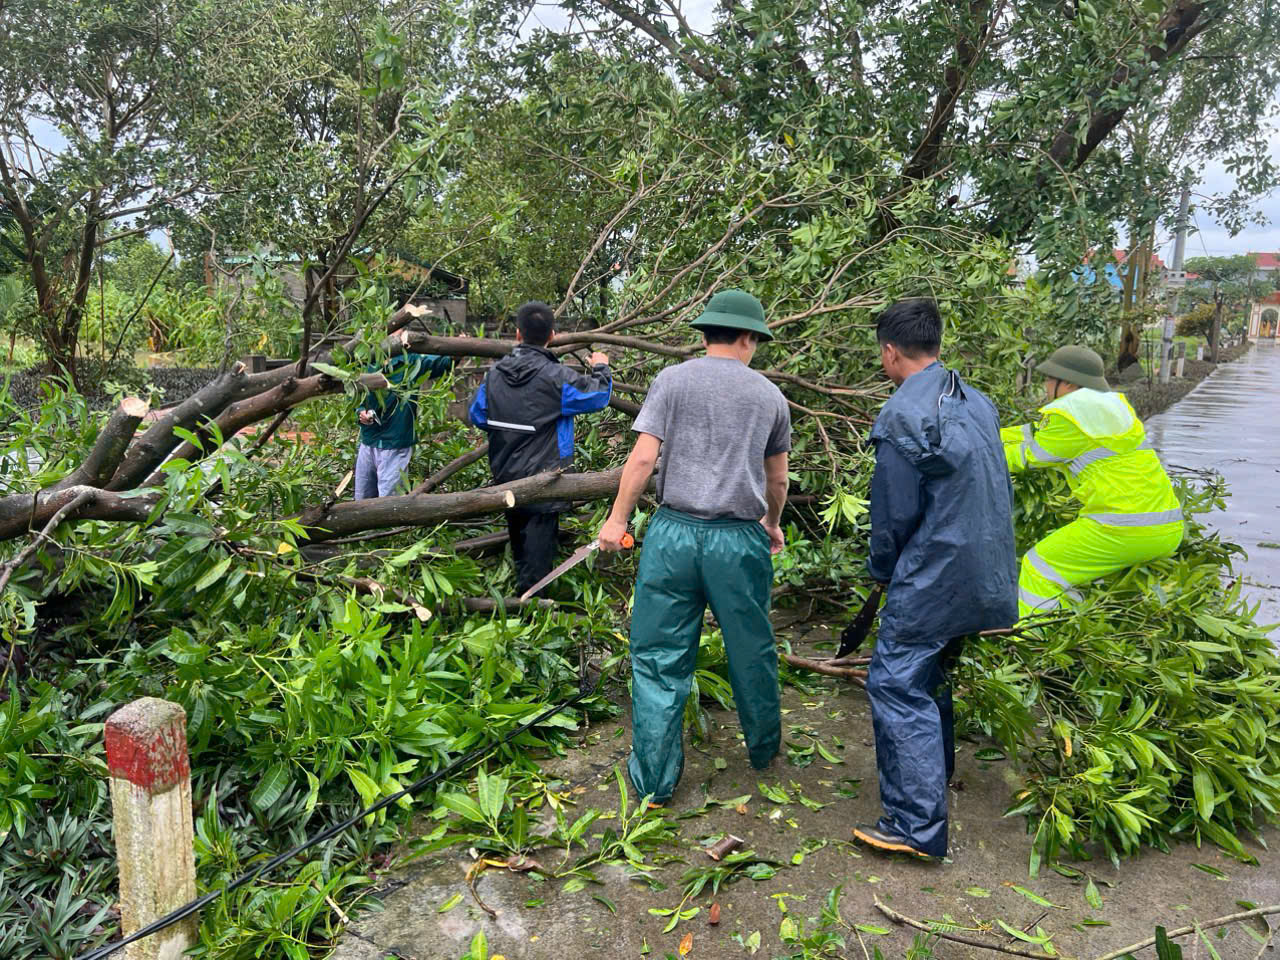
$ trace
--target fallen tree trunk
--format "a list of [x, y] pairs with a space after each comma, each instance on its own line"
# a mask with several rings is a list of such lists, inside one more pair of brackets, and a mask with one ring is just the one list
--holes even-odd
[[[195, 432], [200, 444], [184, 442], [172, 453], [172, 457], [195, 462], [215, 453], [218, 446], [212, 443], [216, 427], [224, 442], [246, 427], [322, 395], [342, 392], [342, 381], [323, 374], [297, 379], [292, 374], [279, 385], [260, 394], [233, 403], [211, 420], [201, 423]], [[386, 388], [387, 380], [380, 374], [371, 374], [361, 378], [361, 383], [373, 389]], [[145, 482], [145, 486], [159, 485], [163, 480], [163, 473], [158, 467]]]
[[156, 503], [155, 497], [130, 497], [88, 486], [70, 486], [58, 490], [46, 489], [34, 494], [20, 494], [0, 499], [0, 540], [11, 539], [46, 525], [61, 508], [78, 499], [83, 492], [89, 494], [64, 516], [62, 520], [81, 519], [97, 519], [140, 523], [146, 521]]
[[117, 469], [105, 489], [112, 491], [130, 490], [138, 486], [162, 464], [181, 440], [174, 432], [175, 428], [192, 430], [204, 419], [215, 417], [236, 398], [238, 391], [244, 389], [248, 380], [243, 363], [237, 363], [231, 371], [216, 379], [165, 413], [137, 440], [127, 449]]
[[564, 474], [552, 471], [502, 485], [455, 493], [392, 496], [365, 500], [316, 505], [305, 510], [298, 517], [299, 522], [309, 529], [312, 540], [318, 542], [385, 527], [430, 525], [444, 521], [492, 513], [526, 504], [562, 500], [589, 500], [610, 497], [616, 493], [623, 468], [608, 471]]

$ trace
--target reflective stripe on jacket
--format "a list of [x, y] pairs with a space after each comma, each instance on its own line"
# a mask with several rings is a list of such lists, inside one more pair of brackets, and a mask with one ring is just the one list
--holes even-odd
[[1053, 468], [1064, 472], [1071, 491], [1082, 503], [1081, 515], [1112, 527], [1147, 527], [1182, 521], [1182, 510], [1171, 483], [1155, 451], [1147, 443], [1144, 426], [1123, 394], [1080, 388], [1041, 408], [1039, 424], [1002, 428], [1001, 435], [1010, 471], [1016, 473], [1028, 469]]
[[578, 372], [560, 363], [559, 358], [543, 347], [519, 343], [510, 354], [492, 365], [469, 407], [471, 423], [489, 434], [489, 459], [494, 480], [503, 484], [553, 468], [568, 469], [572, 463], [575, 443], [573, 417], [600, 410], [607, 406], [612, 392], [612, 378], [608, 365], [597, 365], [588, 372]]

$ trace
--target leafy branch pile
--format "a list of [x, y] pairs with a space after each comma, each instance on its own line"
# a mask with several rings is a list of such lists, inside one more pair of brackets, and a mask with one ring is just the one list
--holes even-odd
[[[1023, 783], [1008, 814], [1027, 814], [1033, 839], [1031, 873], [1061, 856], [1086, 858], [1095, 844], [1114, 862], [1146, 845], [1164, 849], [1177, 841], [1210, 842], [1243, 861], [1253, 859], [1240, 840], [1280, 813], [1280, 660], [1266, 630], [1254, 623], [1255, 610], [1240, 598], [1239, 584], [1227, 588], [1221, 580], [1240, 549], [1209, 533], [1197, 517], [1224, 504], [1221, 478], [1204, 477], [1177, 484], [1189, 518], [1187, 536], [1175, 557], [1129, 570], [1091, 588], [1073, 615], [1011, 637], [984, 638], [970, 644], [962, 661], [964, 703], [970, 723], [996, 738], [1019, 764]], [[1049, 481], [1032, 479], [1019, 501], [1031, 507], [1018, 532], [1027, 541], [1070, 519]]]

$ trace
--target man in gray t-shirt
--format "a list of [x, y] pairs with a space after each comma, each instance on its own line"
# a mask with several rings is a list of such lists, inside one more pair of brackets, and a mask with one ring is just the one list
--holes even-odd
[[718, 293], [693, 325], [702, 331], [708, 355], [667, 369], [656, 377], [634, 426], [638, 438], [623, 470], [618, 496], [599, 536], [601, 550], [619, 550], [630, 517], [662, 454], [657, 488], [661, 506], [646, 530], [635, 592], [630, 637], [632, 666], [633, 744], [627, 770], [637, 791], [659, 805], [669, 801], [683, 770], [683, 713], [691, 686], [705, 608], [709, 604], [723, 632], [731, 683], [751, 763], [759, 770], [767, 767], [779, 750], [781, 735], [777, 656], [769, 615], [772, 580], [772, 556], [785, 546], [779, 520], [786, 499], [790, 424], [787, 402], [776, 386], [748, 366], [760, 341], [772, 339], [760, 301], [741, 290]]
[[790, 450], [790, 419], [786, 400], [774, 384], [733, 356], [707, 355], [663, 370], [654, 380], [633, 429], [663, 442], [657, 484], [658, 498], [663, 505], [705, 519], [729, 517], [745, 520], [758, 520], [767, 514], [764, 460]]

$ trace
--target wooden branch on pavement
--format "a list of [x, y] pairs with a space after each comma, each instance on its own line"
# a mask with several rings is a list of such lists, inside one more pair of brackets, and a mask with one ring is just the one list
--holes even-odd
[[888, 919], [897, 924], [911, 927], [950, 941], [987, 950], [996, 951], [1033, 960], [1057, 960], [1056, 955], [1012, 947], [990, 941], [942, 931], [938, 925], [916, 920], [899, 913], [885, 905], [876, 898], [875, 905]]
[[782, 660], [792, 667], [805, 670], [840, 679], [851, 680], [864, 685], [867, 677], [867, 670], [843, 666], [836, 666], [826, 661], [805, 658], [792, 654], [780, 654]]
[[125, 397], [101, 430], [93, 447], [82, 463], [64, 478], [47, 489], [51, 492], [74, 486], [101, 487], [108, 482], [116, 470], [137, 429], [149, 410], [149, 403], [137, 397]]
[[[1280, 904], [1276, 904], [1227, 915], [1197, 924], [1166, 931], [1166, 936], [1170, 939], [1199, 933], [1199, 932], [1233, 923], [1280, 914]], [[1107, 953], [1096, 960], [1115, 960], [1155, 944], [1156, 938], [1152, 937]], [[1264, 943], [1263, 952], [1267, 949]]]

